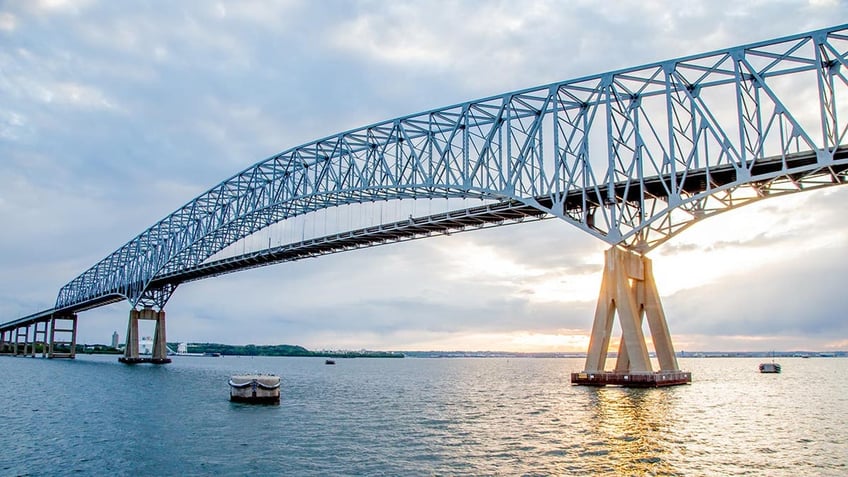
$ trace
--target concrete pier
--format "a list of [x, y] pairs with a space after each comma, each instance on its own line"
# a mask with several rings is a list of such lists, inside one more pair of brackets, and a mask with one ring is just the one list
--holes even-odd
[[40, 347], [41, 357], [47, 357], [49, 349], [49, 342], [48, 338], [50, 329], [50, 325], [48, 321], [43, 321], [33, 323], [33, 346], [33, 358]]
[[[17, 328], [14, 335], [13, 350], [13, 355], [27, 355], [29, 334], [29, 325], [25, 325]], [[20, 339], [23, 338], [23, 341]]]
[[20, 356], [35, 357], [40, 354], [42, 358], [75, 358], [77, 319], [75, 314], [69, 315], [55, 316], [51, 314], [43, 314], [32, 319], [26, 319], [13, 323], [0, 331], [0, 354], [10, 354]]
[[[572, 384], [599, 386], [610, 385], [633, 386], [666, 386], [691, 382], [691, 373], [679, 370], [666, 320], [653, 275], [651, 261], [645, 256], [616, 247], [606, 250], [604, 269], [585, 366], [581, 373], [572, 373], [571, 380]], [[613, 371], [606, 371], [605, 367], [611, 336], [613, 321], [617, 311], [622, 331], [617, 360]], [[642, 329], [642, 321], [646, 316], [660, 369], [655, 373], [652, 368], [647, 345]]]
[[77, 324], [78, 318], [76, 314], [65, 316], [53, 316], [50, 321], [50, 340], [48, 354], [48, 358], [65, 358], [74, 359], [76, 351], [76, 344]]
[[[125, 352], [123, 357], [119, 358], [120, 362], [128, 364], [148, 363], [159, 364], [171, 363], [171, 359], [167, 357], [165, 317], [165, 311], [161, 310], [157, 311], [151, 308], [144, 308], [140, 310], [134, 309], [130, 311], [127, 330]], [[152, 355], [151, 357], [141, 357], [139, 353], [139, 347], [138, 324], [139, 320], [152, 320], [156, 322], [155, 325]]]

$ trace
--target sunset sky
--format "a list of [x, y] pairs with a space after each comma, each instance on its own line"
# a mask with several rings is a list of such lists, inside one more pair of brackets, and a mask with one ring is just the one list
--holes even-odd
[[[504, 92], [836, 25], [848, 21], [848, 4], [834, 0], [661, 2], [516, 1], [111, 1], [15, 0], [0, 2], [0, 292], [0, 323], [51, 307], [60, 287], [164, 216], [229, 176], [270, 155], [330, 134], [383, 120]], [[586, 351], [606, 244], [559, 220], [548, 220], [366, 249], [252, 270], [181, 286], [166, 307], [169, 341], [304, 345], [312, 349]], [[650, 253], [676, 350], [848, 350], [848, 310], [843, 299], [848, 278], [848, 186], [766, 200], [700, 223]], [[123, 303], [81, 313], [79, 342], [108, 343], [114, 330], [124, 338], [128, 305]]]

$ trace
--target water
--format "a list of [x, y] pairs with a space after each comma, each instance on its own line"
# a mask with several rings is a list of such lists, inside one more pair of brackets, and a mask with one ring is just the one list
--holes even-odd
[[[769, 375], [757, 373], [758, 359], [681, 359], [681, 366], [694, 372], [692, 385], [661, 389], [593, 388], [570, 386], [569, 373], [581, 369], [582, 359], [349, 359], [328, 367], [319, 358], [179, 357], [166, 366], [118, 364], [114, 356], [79, 356], [75, 361], [0, 357], [0, 475], [339, 475], [793, 475], [848, 475], [848, 360], [835, 358], [781, 359], [783, 374]], [[281, 406], [254, 406], [229, 403], [227, 377], [246, 372], [274, 373], [284, 378]]]

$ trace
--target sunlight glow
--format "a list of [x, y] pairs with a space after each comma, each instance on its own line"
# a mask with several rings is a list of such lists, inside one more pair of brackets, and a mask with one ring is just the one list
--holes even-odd
[[445, 257], [445, 262], [452, 264], [447, 278], [459, 281], [473, 281], [477, 283], [486, 283], [511, 289], [511, 296], [529, 300], [536, 303], [559, 302], [574, 302], [595, 301], [600, 283], [601, 263], [597, 264], [597, 273], [576, 275], [572, 271], [554, 264], [544, 268], [536, 268], [520, 263], [494, 246], [484, 245], [470, 242], [452, 243], [448, 246], [441, 247], [441, 251]]
[[727, 276], [753, 274], [756, 270], [777, 260], [784, 261], [791, 260], [800, 253], [829, 246], [834, 243], [844, 243], [845, 237], [836, 232], [829, 234], [821, 232], [814, 234], [809, 232], [821, 218], [804, 208], [810, 194], [799, 194], [758, 203], [705, 220], [661, 246], [649, 256], [653, 259], [655, 276], [661, 295], [667, 296], [683, 290], [690, 289], [716, 282]]
[[588, 348], [589, 336], [578, 330], [562, 330], [562, 333], [568, 334], [549, 334], [520, 332], [513, 334], [512, 342], [515, 351], [536, 351], [541, 352], [584, 351]]
[[391, 338], [392, 346], [385, 346], [386, 337], [368, 333], [351, 334], [344, 338], [331, 333], [320, 336], [320, 342], [305, 343], [307, 347], [321, 349], [323, 343], [332, 343], [332, 348], [343, 348], [358, 349], [364, 346], [368, 349], [402, 351], [476, 351], [542, 353], [585, 353], [589, 338], [587, 333], [580, 330], [561, 329], [548, 333], [533, 332], [524, 330], [513, 332], [429, 332], [421, 331], [396, 333]]
[[472, 279], [488, 277], [490, 279], [509, 279], [513, 280], [538, 276], [545, 271], [533, 269], [512, 260], [499, 253], [493, 246], [481, 245], [471, 242], [465, 242], [451, 245], [442, 249], [448, 261], [457, 264], [451, 270], [453, 279]]

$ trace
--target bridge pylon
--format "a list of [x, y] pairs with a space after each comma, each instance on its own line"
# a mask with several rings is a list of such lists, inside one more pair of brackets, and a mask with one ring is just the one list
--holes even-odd
[[76, 354], [76, 338], [78, 323], [78, 315], [72, 313], [67, 315], [54, 315], [49, 318], [50, 328], [50, 333], [48, 353], [48, 358], [65, 358], [74, 359]]
[[[120, 362], [128, 364], [146, 363], [161, 364], [171, 363], [171, 359], [167, 357], [165, 317], [165, 311], [161, 309], [157, 311], [150, 307], [146, 307], [140, 310], [134, 308], [130, 311], [129, 315], [124, 356], [118, 359]], [[141, 357], [139, 350], [139, 343], [138, 324], [139, 320], [152, 320], [156, 322], [154, 331], [152, 357]]]
[[[640, 254], [614, 246], [605, 252], [605, 263], [584, 370], [579, 373], [572, 373], [571, 380], [573, 384], [598, 386], [615, 385], [638, 387], [653, 387], [691, 383], [691, 373], [679, 370], [664, 312], [653, 275], [651, 260]], [[617, 311], [622, 332], [614, 371], [606, 371], [605, 366], [612, 331], [613, 321]], [[647, 319], [660, 370], [653, 372], [647, 343], [642, 328], [643, 318]]]

